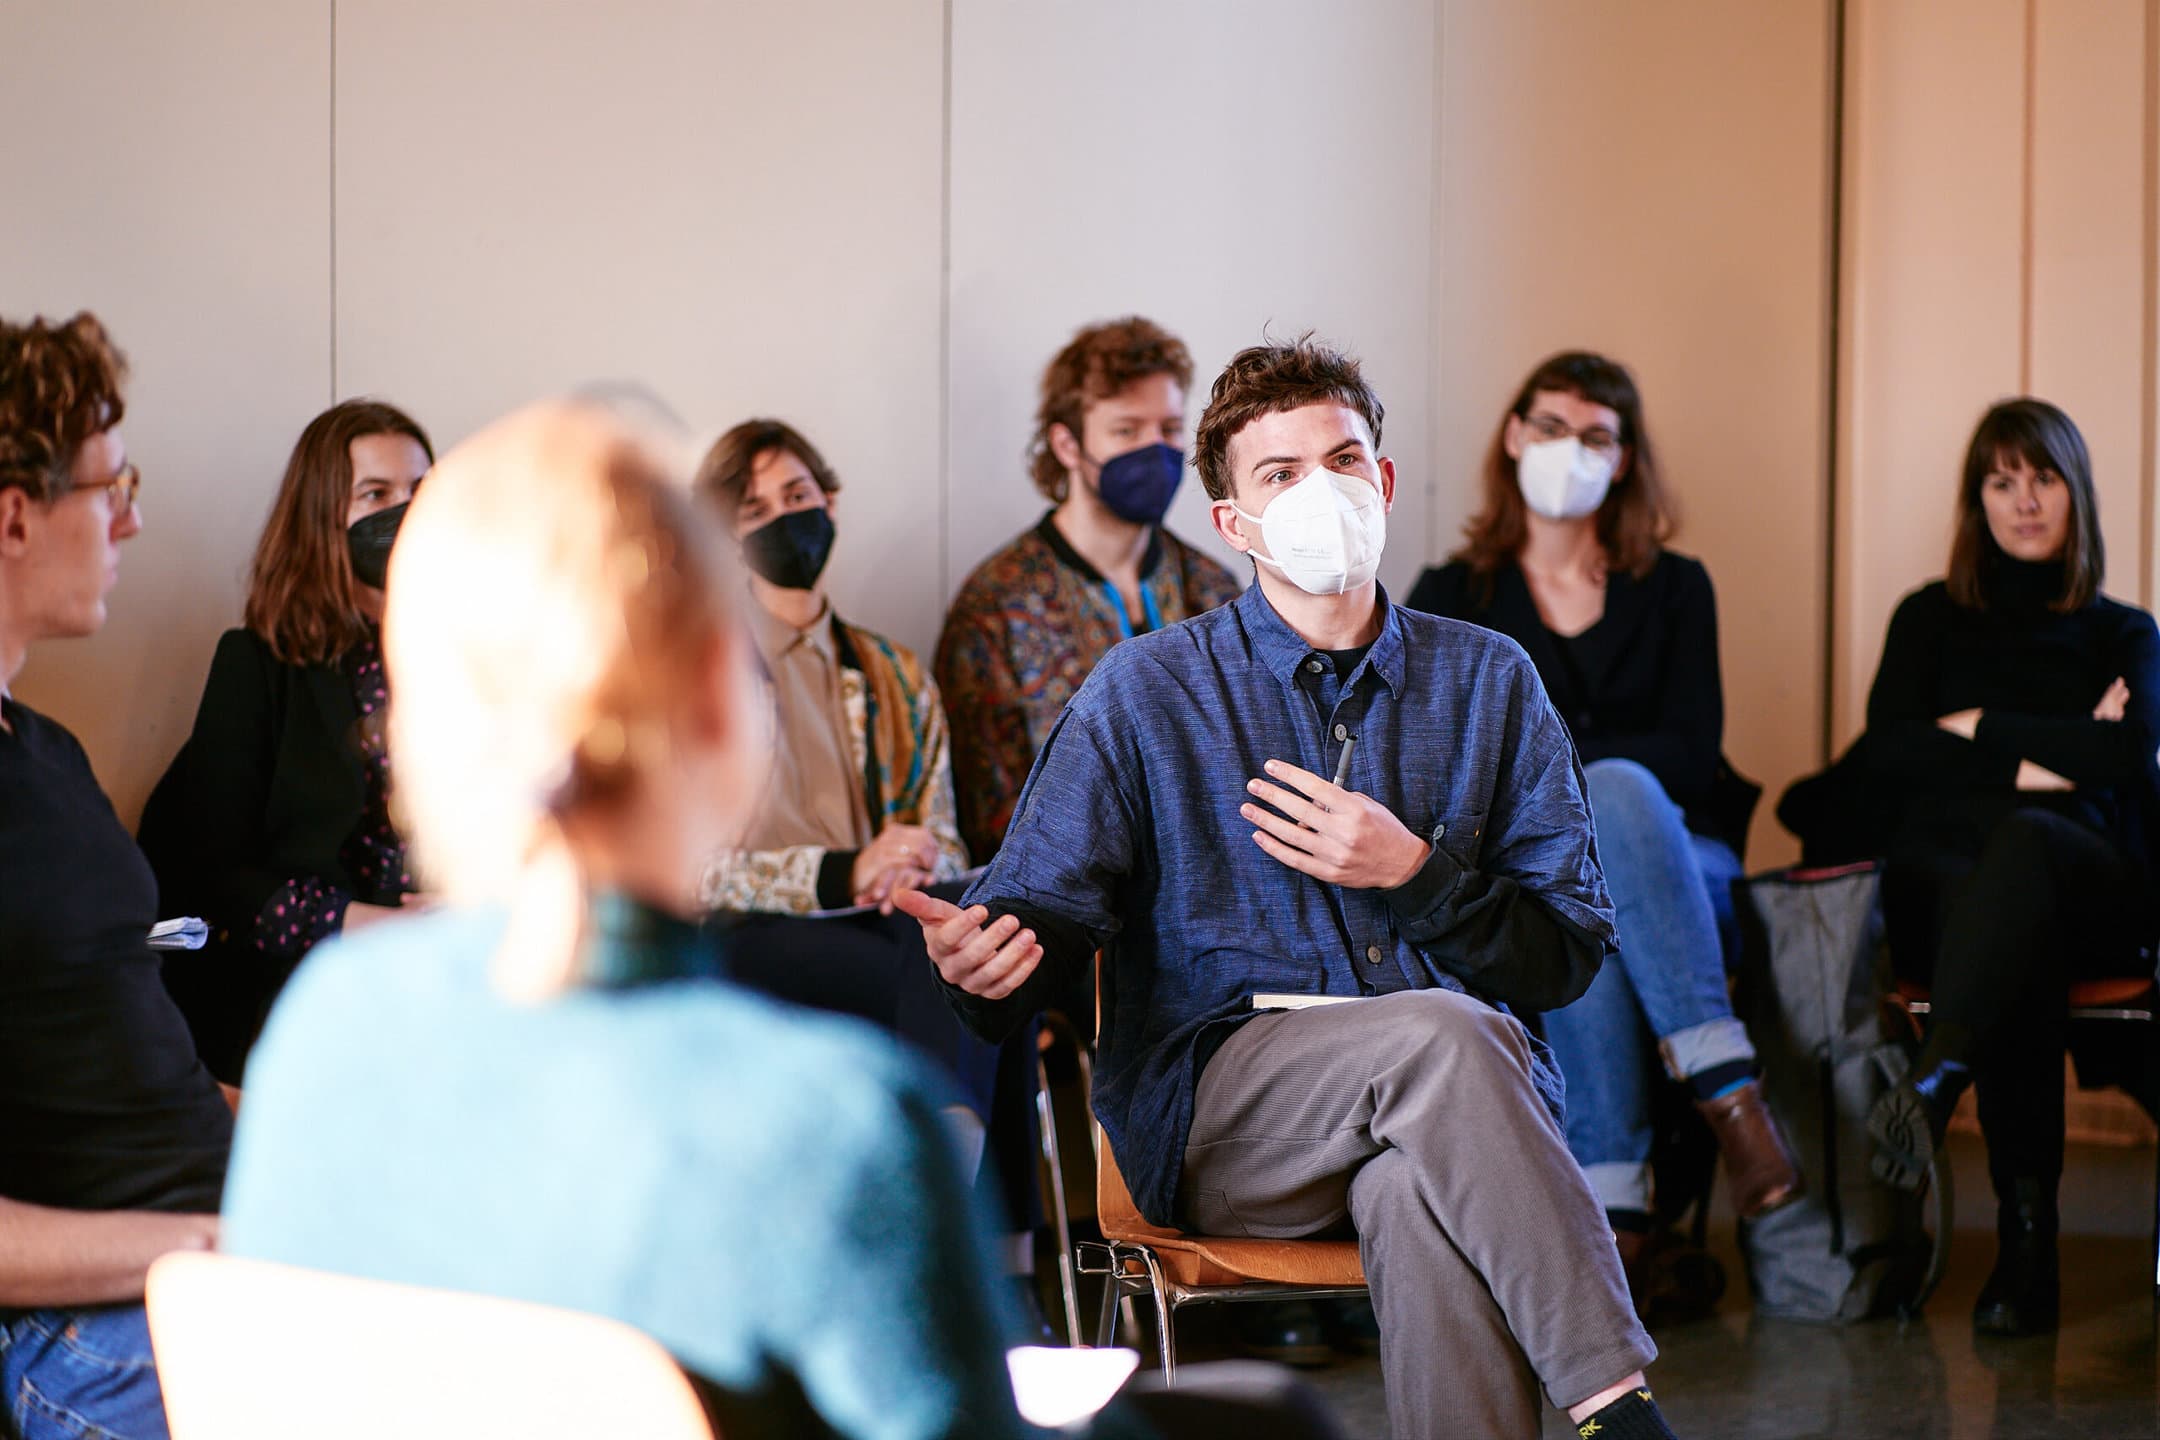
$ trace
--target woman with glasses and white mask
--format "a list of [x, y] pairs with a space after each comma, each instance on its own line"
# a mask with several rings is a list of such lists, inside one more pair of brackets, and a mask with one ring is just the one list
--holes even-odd
[[406, 507], [434, 458], [427, 434], [408, 414], [381, 401], [352, 399], [311, 420], [294, 447], [256, 549], [241, 626], [220, 637], [190, 736], [147, 804], [139, 833], [169, 913], [202, 916], [213, 930], [208, 948], [168, 960], [167, 982], [187, 1014], [206, 1063], [224, 1080], [238, 1084], [247, 1051], [278, 989], [307, 950], [329, 935], [394, 914], [417, 903], [402, 844], [389, 816], [390, 765], [383, 736], [388, 696], [379, 642], [388, 551]]
[[1761, 1096], [1755, 1052], [1727, 997], [1725, 968], [1737, 943], [1730, 895], [1756, 791], [1721, 761], [1723, 710], [1712, 583], [1700, 562], [1664, 548], [1675, 527], [1633, 379], [1619, 363], [1589, 352], [1567, 352], [1545, 359], [1522, 384], [1486, 455], [1483, 506], [1465, 527], [1466, 545], [1445, 565], [1425, 572], [1408, 600], [1411, 607], [1484, 625], [1517, 640], [1533, 660], [1583, 759], [1599, 853], [1616, 909], [1620, 948], [1581, 999], [1543, 1020], [1568, 1086], [1567, 1140], [1609, 1214], [1640, 1309], [1670, 1319], [1714, 1304], [1719, 1286], [1709, 1266], [1673, 1264], [1675, 1240], [1652, 1235], [1651, 1156], [1656, 1069], [1684, 1078], [1723, 1152], [1737, 1212], [1755, 1217], [1799, 1195], [1802, 1177]]

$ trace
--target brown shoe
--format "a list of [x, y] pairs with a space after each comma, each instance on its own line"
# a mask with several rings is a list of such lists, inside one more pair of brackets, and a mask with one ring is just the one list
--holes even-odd
[[1734, 1207], [1740, 1217], [1752, 1219], [1792, 1201], [1805, 1191], [1795, 1156], [1763, 1099], [1759, 1082], [1751, 1080], [1715, 1100], [1695, 1102], [1712, 1131], [1724, 1159]]
[[1636, 1313], [1646, 1326], [1661, 1326], [1699, 1320], [1714, 1313], [1727, 1285], [1722, 1265], [1712, 1256], [1669, 1230], [1649, 1233], [1615, 1230], [1614, 1236]]

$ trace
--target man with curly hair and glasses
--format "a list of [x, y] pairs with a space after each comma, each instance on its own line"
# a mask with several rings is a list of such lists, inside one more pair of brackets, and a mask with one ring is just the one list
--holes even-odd
[[232, 1128], [231, 1113], [165, 990], [146, 934], [157, 918], [157, 889], [148, 866], [102, 792], [81, 747], [65, 728], [7, 694], [34, 644], [90, 636], [102, 626], [123, 543], [142, 528], [135, 501], [140, 479], [121, 437], [123, 360], [92, 315], [61, 322], [0, 323], [0, 1412], [0, 1437], [167, 1435], [142, 1300], [149, 1263], [168, 1250], [212, 1248]]

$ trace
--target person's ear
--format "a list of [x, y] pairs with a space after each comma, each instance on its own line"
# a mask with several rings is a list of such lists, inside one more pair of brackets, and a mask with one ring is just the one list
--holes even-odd
[[1078, 473], [1082, 464], [1081, 446], [1078, 439], [1064, 423], [1054, 422], [1045, 431], [1046, 442], [1052, 454], [1062, 468], [1069, 473]]
[[0, 490], [0, 555], [13, 557], [23, 555], [30, 547], [39, 505], [25, 487], [11, 486]]
[[1527, 425], [1521, 417], [1510, 412], [1504, 424], [1502, 440], [1504, 453], [1512, 460], [1520, 462], [1527, 442]]
[[1250, 554], [1253, 542], [1242, 534], [1240, 528], [1244, 521], [1236, 512], [1233, 499], [1212, 500], [1209, 513], [1211, 522], [1218, 536], [1226, 545], [1242, 554]]
[[1615, 465], [1610, 484], [1616, 486], [1630, 474], [1634, 452], [1632, 445], [1622, 445], [1619, 458]]
[[1383, 456], [1378, 458], [1377, 463], [1384, 513], [1392, 510], [1396, 476], [1395, 467], [1391, 458]]

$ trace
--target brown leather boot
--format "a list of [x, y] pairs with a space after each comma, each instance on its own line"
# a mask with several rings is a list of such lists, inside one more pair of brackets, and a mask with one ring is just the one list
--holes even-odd
[[1751, 1080], [1715, 1100], [1695, 1102], [1708, 1123], [1724, 1158], [1734, 1209], [1741, 1218], [1753, 1219], [1800, 1197], [1805, 1187], [1794, 1154], [1763, 1098], [1759, 1082]]
[[1725, 1273], [1716, 1258], [1669, 1230], [1649, 1233], [1615, 1229], [1614, 1237], [1636, 1313], [1647, 1327], [1695, 1321], [1714, 1313], [1726, 1287]]

